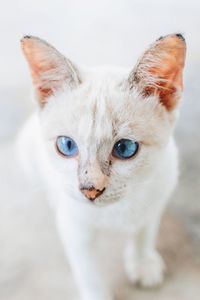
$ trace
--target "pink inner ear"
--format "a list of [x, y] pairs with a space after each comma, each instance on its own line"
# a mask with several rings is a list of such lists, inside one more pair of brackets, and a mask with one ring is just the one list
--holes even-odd
[[[185, 59], [186, 46], [183, 39], [176, 35], [170, 35], [160, 40], [148, 50], [144, 55], [141, 62], [141, 68], [140, 72], [142, 73], [143, 65], [145, 69], [144, 81], [146, 80], [146, 84], [144, 87], [144, 95], [149, 95], [153, 94], [158, 95], [160, 101], [166, 108], [169, 111], [173, 110], [177, 104], [180, 93], [183, 88], [183, 71]], [[148, 84], [148, 75], [151, 80]], [[151, 66], [148, 69], [148, 64]]]
[[46, 99], [52, 95], [53, 93], [52, 89], [44, 89], [40, 87], [38, 90], [38, 95], [40, 102], [40, 106], [43, 107], [46, 102]]
[[77, 68], [74, 66], [70, 60], [66, 58], [53, 47], [43, 40], [36, 37], [30, 36], [25, 36], [21, 41], [22, 49], [27, 60], [31, 71], [33, 81], [36, 91], [39, 102], [42, 107], [47, 101], [47, 98], [57, 91], [63, 87], [63, 84], [67, 84], [71, 88], [77, 87], [81, 82]]
[[[45, 102], [46, 104], [46, 99], [52, 95], [56, 88], [56, 81], [49, 77], [48, 79], [48, 71], [50, 74], [51, 70], [56, 70], [56, 66], [49, 62], [48, 64], [42, 65], [38, 65], [33, 63], [31, 71], [33, 80], [33, 84], [35, 85], [36, 89], [41, 105], [43, 105]], [[45, 79], [44, 76], [44, 75], [47, 75]]]
[[163, 74], [159, 77], [167, 81], [159, 81], [155, 82], [156, 86], [149, 86], [145, 87], [144, 92], [145, 95], [149, 95], [154, 94], [159, 96], [160, 101], [167, 109], [169, 111], [173, 110], [177, 104], [178, 97], [181, 96], [178, 94], [182, 91], [183, 87], [182, 76], [182, 71], [179, 67], [177, 70], [170, 70], [170, 72], [165, 74]]
[[31, 70], [32, 77], [34, 86], [35, 86], [36, 90], [41, 106], [45, 103], [47, 98], [53, 94], [53, 92], [56, 88], [56, 84], [58, 84], [59, 80], [54, 80], [53, 76], [55, 71], [56, 76], [60, 66], [61, 59], [61, 55], [52, 47], [43, 41], [38, 38], [30, 37], [25, 38], [21, 42], [23, 51], [26, 57]]
[[34, 70], [34, 65], [32, 71], [33, 84], [35, 85], [37, 94], [40, 102], [40, 105], [43, 106], [46, 102], [48, 97], [49, 97], [53, 94], [56, 89], [56, 81], [51, 80], [47, 78], [45, 79], [44, 80], [43, 75], [49, 73], [47, 72], [52, 70], [50, 69], [55, 69], [55, 67], [53, 68], [51, 64], [50, 64], [45, 67], [38, 67], [36, 64]]

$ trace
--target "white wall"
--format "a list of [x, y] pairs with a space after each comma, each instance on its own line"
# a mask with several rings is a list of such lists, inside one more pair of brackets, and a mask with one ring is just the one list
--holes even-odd
[[30, 80], [26, 65], [20, 51], [19, 42], [22, 35], [29, 34], [36, 35], [46, 39], [78, 63], [90, 65], [103, 64], [116, 64], [130, 66], [135, 62], [136, 58], [146, 46], [161, 35], [173, 32], [180, 31], [184, 33], [188, 41], [189, 55], [189, 60], [200, 56], [200, 39], [199, 35], [200, 21], [200, 1], [196, 0], [181, 0], [148, 0], [103, 0], [99, 1], [85, 0], [13, 0], [9, 0], [5, 1], [1, 0], [0, 19], [0, 35], [1, 39], [0, 48], [0, 91], [2, 87], [25, 86]]

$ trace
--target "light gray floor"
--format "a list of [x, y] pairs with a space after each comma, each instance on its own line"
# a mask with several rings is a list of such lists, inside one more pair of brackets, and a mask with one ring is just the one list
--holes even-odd
[[[26, 101], [27, 94], [21, 91], [13, 96], [12, 92], [4, 91], [7, 96], [6, 101], [2, 101], [3, 111], [1, 121], [2, 141], [0, 149], [0, 270], [0, 299], [5, 300], [46, 299], [51, 300], [78, 299], [78, 293], [54, 225], [54, 216], [45, 199], [45, 195], [36, 187], [27, 182], [20, 170], [15, 159], [15, 150], [13, 144], [14, 138], [23, 120], [31, 109]], [[180, 168], [181, 172], [179, 185], [173, 195], [171, 203], [163, 220], [158, 245], [164, 256], [168, 266], [168, 271], [165, 282], [162, 288], [146, 291], [129, 285], [123, 272], [120, 255], [125, 237], [116, 237], [106, 233], [100, 236], [98, 248], [100, 255], [106, 266], [106, 272], [113, 285], [114, 290], [118, 300], [127, 300], [131, 299], [144, 300], [173, 300], [198, 300], [200, 293], [200, 189], [199, 183], [200, 167], [200, 136], [199, 132], [200, 124], [200, 111], [198, 75], [195, 70], [187, 74], [184, 100], [181, 111], [181, 115], [176, 132], [177, 141], [180, 151]]]

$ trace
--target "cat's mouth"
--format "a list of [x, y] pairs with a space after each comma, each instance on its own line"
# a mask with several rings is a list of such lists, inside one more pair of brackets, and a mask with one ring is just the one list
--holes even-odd
[[[83, 203], [92, 207], [104, 207], [110, 205], [119, 201], [125, 197], [126, 197], [127, 192], [126, 185], [124, 184], [120, 184], [116, 189], [107, 187], [106, 190], [97, 197], [94, 199], [89, 199], [78, 189], [76, 193], [74, 193], [74, 189], [70, 189], [71, 198], [75, 200], [76, 201]], [[69, 190], [68, 188], [68, 192], [69, 194]]]
[[119, 201], [123, 198], [124, 194], [125, 193], [121, 191], [115, 194], [113, 193], [106, 193], [106, 192], [101, 195], [92, 201], [83, 196], [82, 198], [83, 198], [84, 203], [85, 203], [92, 206], [103, 207], [113, 204]]

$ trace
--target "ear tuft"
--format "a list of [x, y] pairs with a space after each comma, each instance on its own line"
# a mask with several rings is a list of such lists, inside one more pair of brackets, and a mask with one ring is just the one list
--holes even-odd
[[43, 106], [47, 102], [49, 97], [54, 94], [58, 91], [62, 89], [65, 84], [71, 88], [72, 88], [78, 85], [80, 82], [79, 76], [76, 67], [66, 58], [53, 47], [43, 40], [37, 37], [26, 35], [21, 40], [21, 46], [30, 68], [32, 76], [33, 81], [36, 91], [40, 105]]
[[183, 84], [182, 80], [183, 74], [183, 70], [185, 61], [186, 45], [184, 37], [179, 33], [176, 34], [168, 35], [164, 37], [160, 37], [143, 55], [139, 61], [136, 67], [129, 76], [128, 80], [130, 88], [137, 87], [141, 91], [144, 96], [155, 95], [159, 97], [160, 101], [165, 107], [169, 111], [173, 110], [176, 106], [180, 97], [180, 94], [183, 88]]

